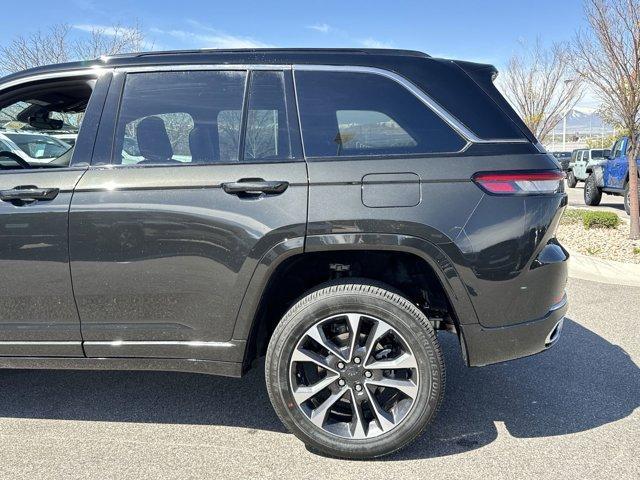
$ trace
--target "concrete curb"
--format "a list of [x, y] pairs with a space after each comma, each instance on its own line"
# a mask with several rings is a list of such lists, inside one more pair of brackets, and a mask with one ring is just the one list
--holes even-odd
[[569, 276], [575, 278], [610, 284], [640, 287], [640, 264], [625, 263], [597, 258], [585, 255], [569, 250], [570, 255], [569, 266]]

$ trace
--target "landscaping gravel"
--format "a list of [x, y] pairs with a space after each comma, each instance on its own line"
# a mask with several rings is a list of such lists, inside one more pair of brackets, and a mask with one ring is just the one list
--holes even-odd
[[622, 218], [620, 225], [616, 228], [595, 228], [585, 229], [582, 222], [580, 211], [577, 209], [567, 208], [561, 220], [556, 237], [564, 247], [575, 252], [615, 261], [640, 264], [640, 240], [629, 240], [629, 220]]

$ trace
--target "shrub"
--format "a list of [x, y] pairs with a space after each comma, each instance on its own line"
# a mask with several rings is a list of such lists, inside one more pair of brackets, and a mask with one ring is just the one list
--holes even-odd
[[585, 211], [583, 210], [572, 208], [566, 208], [561, 219], [561, 224], [571, 225], [572, 224], [578, 224], [583, 223], [583, 215]]
[[637, 255], [640, 255], [640, 247], [634, 247], [633, 249], [633, 253]]
[[608, 229], [617, 228], [620, 223], [620, 219], [617, 214], [611, 212], [597, 211], [587, 211], [583, 213], [583, 224], [585, 229], [596, 228], [606, 228]]

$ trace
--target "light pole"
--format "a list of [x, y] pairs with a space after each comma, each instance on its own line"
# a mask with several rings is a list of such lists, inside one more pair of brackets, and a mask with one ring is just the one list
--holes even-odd
[[[566, 151], [566, 122], [567, 116], [570, 110], [567, 110], [564, 115], [563, 120], [563, 151]], [[573, 82], [573, 79], [568, 79], [564, 80], [565, 87], [569, 85], [569, 83]]]

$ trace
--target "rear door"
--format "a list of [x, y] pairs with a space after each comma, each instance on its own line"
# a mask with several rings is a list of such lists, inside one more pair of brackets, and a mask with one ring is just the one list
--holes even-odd
[[108, 100], [92, 164], [75, 190], [70, 215], [70, 242], [71, 268], [87, 356], [122, 356], [240, 360], [242, 351], [231, 342], [235, 319], [248, 283], [259, 260], [279, 243], [291, 238], [304, 238], [307, 212], [307, 170], [301, 155], [290, 70], [205, 69], [189, 67], [170, 71], [124, 71], [117, 73]]

